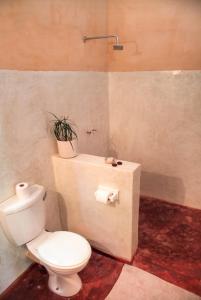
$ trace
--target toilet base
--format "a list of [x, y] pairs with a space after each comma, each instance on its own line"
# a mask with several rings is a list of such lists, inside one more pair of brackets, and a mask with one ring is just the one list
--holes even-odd
[[82, 287], [82, 283], [80, 277], [79, 278], [78, 274], [74, 274], [66, 276], [59, 276], [54, 273], [50, 272], [52, 273], [49, 273], [49, 278], [48, 285], [50, 290], [56, 294], [61, 295], [59, 296], [69, 297], [73, 296], [79, 292]]

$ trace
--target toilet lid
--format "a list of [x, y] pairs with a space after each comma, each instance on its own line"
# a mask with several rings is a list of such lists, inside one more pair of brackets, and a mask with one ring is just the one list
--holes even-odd
[[78, 265], [89, 258], [91, 254], [91, 249], [90, 245], [86, 239], [79, 235], [75, 233], [62, 231], [53, 232], [43, 244], [38, 247], [38, 252], [41, 258], [45, 260], [49, 263], [59, 267], [70, 267]]

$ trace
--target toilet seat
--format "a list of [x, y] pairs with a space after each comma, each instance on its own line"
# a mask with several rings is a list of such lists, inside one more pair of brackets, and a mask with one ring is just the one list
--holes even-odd
[[88, 261], [91, 255], [91, 249], [90, 245], [87, 240], [78, 234], [72, 232], [64, 231], [57, 231], [52, 233], [50, 232], [42, 232], [38, 237], [27, 244], [28, 249], [35, 255], [43, 262], [49, 266], [54, 268], [61, 269], [70, 269], [76, 268]]
[[86, 239], [79, 235], [72, 232], [59, 231], [52, 233], [48, 239], [38, 247], [38, 253], [41, 258], [49, 264], [58, 268], [78, 267], [80, 265], [84, 262], [88, 260], [91, 254], [91, 249], [89, 244]]

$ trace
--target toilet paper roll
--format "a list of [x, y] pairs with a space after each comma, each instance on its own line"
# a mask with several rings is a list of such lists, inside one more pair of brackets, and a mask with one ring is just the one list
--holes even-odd
[[106, 204], [110, 202], [109, 198], [112, 194], [112, 192], [111, 191], [103, 190], [97, 190], [95, 193], [96, 201]]
[[27, 182], [21, 182], [17, 184], [15, 188], [17, 197], [19, 198], [17, 199], [24, 199], [28, 197], [29, 195], [29, 186]]

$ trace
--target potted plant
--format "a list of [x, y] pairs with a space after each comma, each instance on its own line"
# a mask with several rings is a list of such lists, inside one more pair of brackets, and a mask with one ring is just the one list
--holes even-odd
[[74, 129], [73, 130], [73, 125], [69, 118], [64, 116], [60, 118], [53, 114], [54, 118], [56, 118], [52, 121], [54, 122], [53, 129], [54, 134], [57, 140], [58, 150], [60, 157], [65, 158], [71, 158], [77, 156], [77, 135]]

